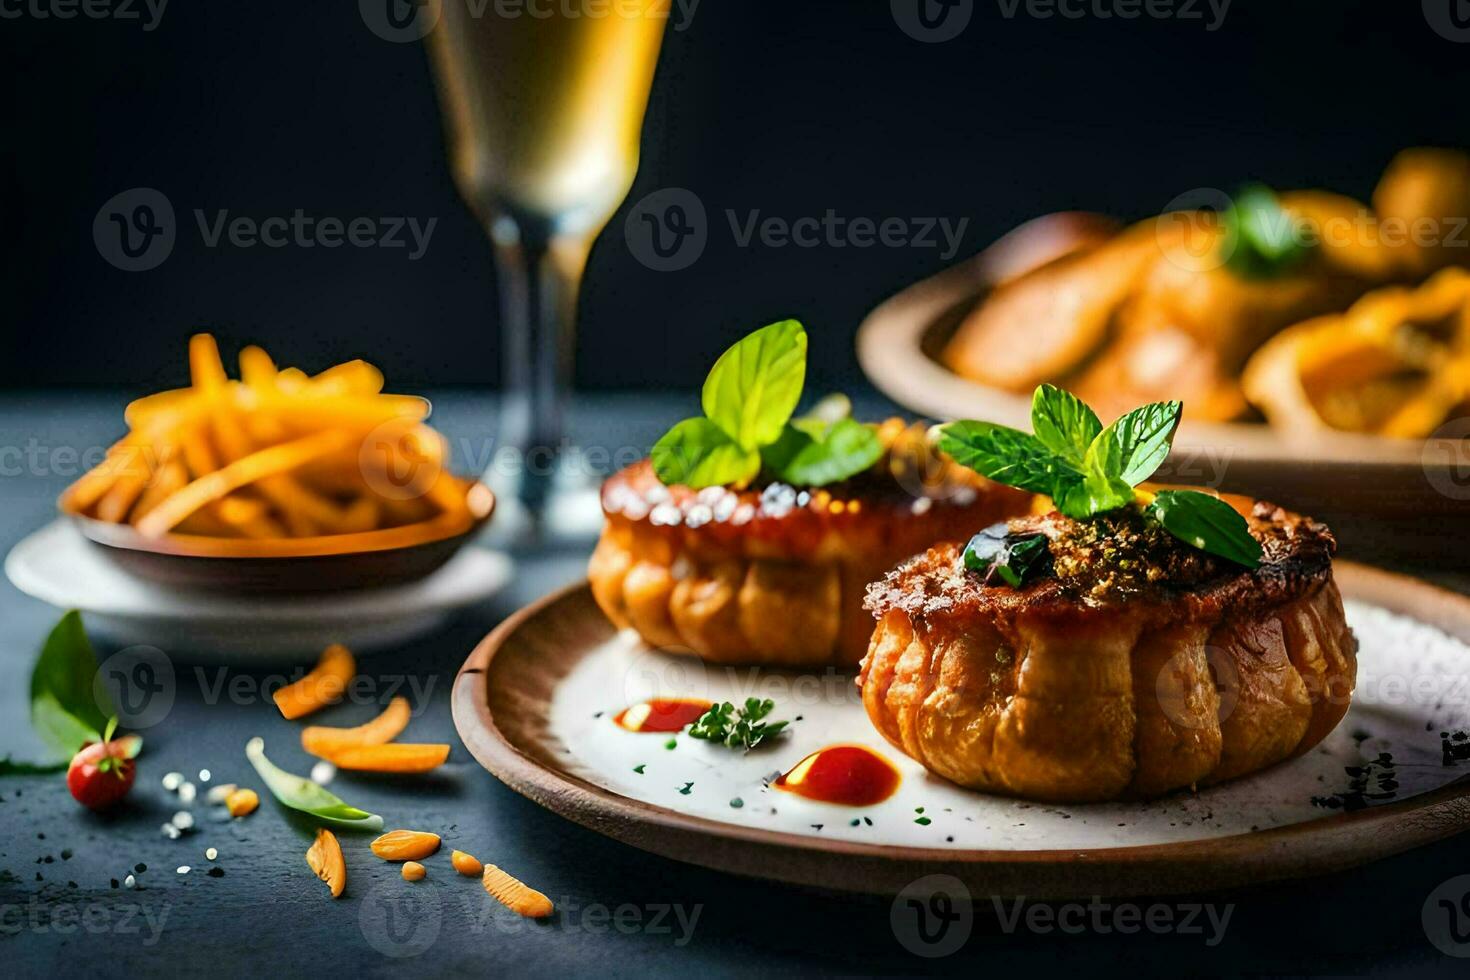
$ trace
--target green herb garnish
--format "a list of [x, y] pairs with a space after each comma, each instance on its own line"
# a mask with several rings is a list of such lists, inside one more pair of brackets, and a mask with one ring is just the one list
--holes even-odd
[[1291, 270], [1306, 256], [1309, 246], [1300, 233], [1299, 222], [1283, 209], [1275, 193], [1265, 185], [1253, 184], [1240, 190], [1221, 219], [1224, 234], [1220, 244], [1228, 269], [1245, 279], [1267, 279], [1280, 276]]
[[662, 482], [693, 487], [747, 485], [764, 470], [774, 478], [798, 486], [821, 486], [844, 480], [874, 465], [884, 450], [874, 428], [830, 411], [792, 419], [804, 387], [808, 336], [799, 321], [785, 320], [757, 330], [726, 350], [708, 374], [702, 390], [703, 416], [680, 421], [653, 446], [650, 454], [656, 475]]
[[1189, 491], [1160, 491], [1146, 510], [1172, 535], [1199, 549], [1251, 568], [1259, 566], [1262, 551], [1259, 543], [1249, 533], [1245, 519], [1225, 502], [1206, 494]]
[[[999, 483], [1050, 496], [1059, 512], [1077, 521], [1136, 503], [1134, 487], [1148, 479], [1166, 458], [1183, 411], [1179, 401], [1152, 403], [1126, 413], [1104, 429], [1095, 413], [1072, 394], [1044, 384], [1033, 393], [1032, 434], [987, 422], [959, 421], [941, 427], [939, 447], [958, 462]], [[1167, 491], [1156, 496], [1146, 511], [1170, 533], [1184, 543], [1251, 568], [1259, 566], [1261, 549], [1242, 517], [1217, 497], [1194, 491]], [[966, 566], [1009, 577], [994, 566], [1001, 549], [973, 539], [965, 554]], [[1013, 568], [1013, 545], [1007, 545], [1003, 566], [1023, 580], [1025, 572]]]
[[743, 748], [747, 751], [780, 734], [789, 725], [787, 721], [764, 722], [774, 708], [774, 701], [767, 699], [747, 698], [740, 709], [728, 701], [714, 705], [692, 724], [689, 730], [691, 737], [723, 744], [729, 748]]
[[285, 771], [276, 766], [265, 756], [263, 739], [256, 737], [247, 742], [245, 754], [272, 794], [283, 805], [304, 813], [322, 823], [348, 830], [379, 831], [384, 826], [382, 817], [351, 806], [321, 786], [305, 778]]
[[1000, 522], [973, 536], [963, 552], [964, 565], [972, 571], [985, 572], [985, 584], [998, 577], [1012, 587], [1018, 587], [1029, 577], [1045, 567], [1049, 554], [1047, 538], [1039, 533], [1016, 535], [1010, 534], [1006, 522]]

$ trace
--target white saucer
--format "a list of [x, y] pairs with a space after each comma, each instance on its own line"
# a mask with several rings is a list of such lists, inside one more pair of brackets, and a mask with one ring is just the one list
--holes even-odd
[[121, 644], [149, 644], [186, 659], [264, 663], [314, 659], [326, 644], [339, 641], [359, 653], [398, 645], [439, 628], [453, 611], [483, 601], [507, 585], [513, 565], [506, 555], [469, 545], [442, 568], [420, 582], [384, 588], [300, 597], [238, 596], [217, 593], [180, 591], [129, 575], [110, 562], [68, 522], [58, 520], [31, 534], [13, 548], [5, 560], [5, 574], [19, 590], [58, 607], [83, 611], [88, 629]]

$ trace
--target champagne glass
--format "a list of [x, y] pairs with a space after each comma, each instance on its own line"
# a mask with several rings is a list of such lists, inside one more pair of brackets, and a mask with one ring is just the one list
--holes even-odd
[[[539, 535], [554, 537], [583, 530], [557, 497], [579, 484], [590, 499], [591, 474], [570, 472], [563, 430], [563, 408], [571, 377], [577, 296], [591, 244], [629, 190], [637, 167], [641, 127], [671, 0], [623, 0], [613, 3], [572, 0], [517, 4], [462, 0], [430, 0], [437, 9], [427, 40], [444, 117], [453, 172], [459, 190], [492, 239], [502, 299], [502, 405], [496, 456], [514, 448], [520, 463], [512, 475], [499, 466], [487, 477], [506, 503], [518, 504]], [[584, 530], [594, 531], [599, 518], [595, 508]]]

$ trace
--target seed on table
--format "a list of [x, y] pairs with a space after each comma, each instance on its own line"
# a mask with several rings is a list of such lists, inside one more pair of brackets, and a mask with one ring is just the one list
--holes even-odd
[[177, 811], [172, 818], [171, 823], [182, 832], [194, 828], [195, 821], [192, 813], [185, 811]]
[[209, 782], [212, 776], [211, 771], [206, 768], [199, 771], [198, 778], [200, 782]]
[[132, 874], [128, 874], [125, 878], [123, 883], [125, 888], [132, 889], [136, 887], [136, 877]]
[[184, 875], [190, 873], [191, 867], [187, 865], [181, 865], [176, 869], [176, 873], [180, 875]]
[[162, 784], [164, 789], [171, 792], [177, 791], [184, 780], [183, 774], [177, 772], [169, 772], [162, 777]]
[[187, 805], [192, 805], [195, 800], [197, 791], [195, 784], [188, 782], [184, 782], [179, 787], [179, 795], [181, 802]]
[[218, 850], [213, 847], [206, 848], [205, 855], [206, 859], [212, 861], [216, 860], [218, 856]]

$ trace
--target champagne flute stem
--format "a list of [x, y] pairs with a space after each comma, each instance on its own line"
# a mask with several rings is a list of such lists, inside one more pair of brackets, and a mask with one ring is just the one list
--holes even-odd
[[507, 446], [515, 451], [515, 480], [507, 481], [503, 471], [494, 482], [512, 490], [532, 515], [540, 513], [565, 450], [564, 412], [571, 380], [577, 296], [588, 250], [582, 242], [556, 238], [528, 237], [519, 225], [503, 217], [495, 220], [492, 231], [502, 302], [502, 398], [497, 445], [499, 459]]

